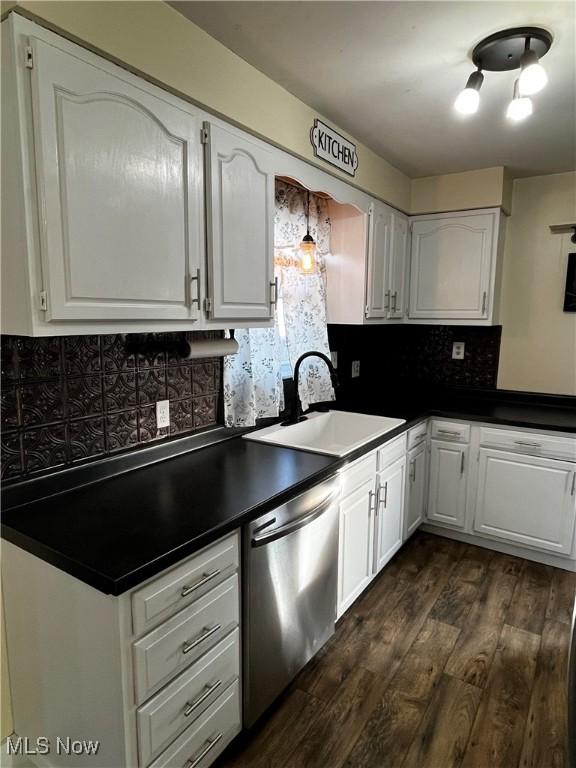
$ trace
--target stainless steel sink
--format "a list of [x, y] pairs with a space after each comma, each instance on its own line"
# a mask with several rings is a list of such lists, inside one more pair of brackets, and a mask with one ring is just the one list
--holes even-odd
[[293, 425], [285, 426], [278, 424], [244, 435], [245, 439], [306, 450], [316, 453], [342, 457], [405, 423], [405, 420], [400, 419], [337, 411], [329, 411], [324, 413], [312, 413], [303, 421]]

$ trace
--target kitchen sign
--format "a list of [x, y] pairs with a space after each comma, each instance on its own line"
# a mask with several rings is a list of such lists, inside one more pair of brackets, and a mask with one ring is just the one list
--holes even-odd
[[314, 149], [315, 156], [333, 165], [351, 176], [355, 176], [355, 172], [358, 166], [358, 159], [355, 145], [318, 119], [315, 119], [314, 124], [310, 132], [310, 139]]

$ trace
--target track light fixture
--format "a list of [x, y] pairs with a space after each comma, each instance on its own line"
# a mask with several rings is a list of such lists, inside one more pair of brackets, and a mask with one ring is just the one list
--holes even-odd
[[520, 74], [514, 85], [513, 99], [509, 104], [506, 115], [511, 121], [519, 121], [531, 115], [533, 110], [532, 100], [528, 97], [540, 91], [547, 84], [547, 75], [539, 60], [551, 49], [552, 35], [545, 29], [534, 27], [525, 27], [502, 30], [486, 38], [476, 45], [472, 54], [472, 61], [478, 70], [470, 75], [465, 87], [455, 100], [454, 107], [460, 114], [469, 115], [477, 113], [480, 103], [480, 91], [484, 78], [483, 71], [499, 72], [520, 69]]

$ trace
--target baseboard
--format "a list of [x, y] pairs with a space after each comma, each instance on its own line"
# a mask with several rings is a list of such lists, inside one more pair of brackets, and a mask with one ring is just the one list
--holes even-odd
[[420, 528], [420, 530], [473, 545], [544, 564], [576, 573], [576, 561], [572, 559], [541, 552], [524, 547], [497, 541], [480, 536], [435, 525], [425, 522]]

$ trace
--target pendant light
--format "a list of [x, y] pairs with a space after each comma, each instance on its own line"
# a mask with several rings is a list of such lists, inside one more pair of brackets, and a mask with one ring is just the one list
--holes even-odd
[[306, 234], [303, 238], [300, 245], [301, 261], [300, 268], [303, 273], [312, 273], [315, 269], [315, 258], [316, 244], [309, 231], [309, 218], [310, 194], [308, 190], [307, 194], [305, 216], [306, 214]]
[[519, 79], [516, 79], [514, 84], [513, 97], [507, 108], [506, 117], [515, 122], [519, 122], [532, 114], [533, 108], [531, 98], [522, 95], [519, 86]]

